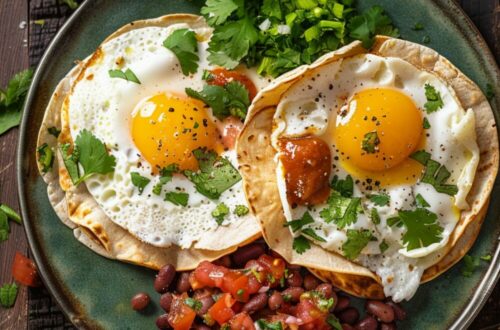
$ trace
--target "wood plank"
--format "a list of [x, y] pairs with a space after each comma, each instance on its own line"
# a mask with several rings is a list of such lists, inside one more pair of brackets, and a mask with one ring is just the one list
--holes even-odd
[[[0, 73], [0, 86], [5, 86], [11, 77], [19, 71], [28, 67], [27, 26], [20, 28], [20, 22], [27, 22], [28, 6], [27, 1], [20, 1], [0, 0], [0, 40], [2, 40], [2, 47], [0, 47], [0, 62], [2, 66]], [[18, 128], [12, 129], [6, 134], [0, 137], [0, 201], [18, 210], [17, 185], [15, 170], [15, 158], [17, 142]], [[0, 283], [12, 282], [11, 267], [16, 250], [27, 253], [27, 243], [23, 228], [16, 224], [12, 224], [9, 242], [3, 242], [0, 248]], [[15, 306], [10, 309], [0, 309], [0, 329], [25, 329], [27, 325], [27, 288], [21, 288]]]

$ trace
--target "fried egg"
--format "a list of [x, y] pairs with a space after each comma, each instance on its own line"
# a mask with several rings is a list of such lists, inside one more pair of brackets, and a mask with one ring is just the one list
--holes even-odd
[[[391, 296], [395, 301], [408, 300], [414, 295], [424, 270], [443, 256], [440, 252], [446, 244], [460, 217], [460, 211], [468, 208], [466, 197], [472, 185], [479, 158], [475, 132], [475, 119], [472, 109], [463, 109], [454, 92], [446, 83], [431, 73], [423, 71], [400, 59], [364, 54], [323, 65], [303, 76], [281, 98], [274, 117], [272, 143], [277, 150], [277, 181], [286, 221], [299, 220], [308, 211], [314, 221], [304, 226], [302, 230], [309, 228], [322, 239], [310, 239], [326, 249], [344, 255], [343, 245], [348, 241], [348, 230], [368, 230], [372, 237], [355, 260], [380, 276], [387, 296]], [[283, 164], [285, 151], [279, 144], [285, 139], [319, 138], [330, 150], [330, 171], [324, 171], [324, 181], [343, 180], [349, 177], [353, 180], [352, 197], [361, 199], [355, 221], [345, 226], [325, 221], [320, 212], [330, 206], [325, 198], [318, 203], [292, 203], [290, 196], [304, 193], [308, 189], [290, 185], [289, 175], [290, 169]], [[414, 210], [423, 199], [427, 203], [424, 208], [437, 217], [436, 223], [442, 229], [438, 241], [431, 244], [421, 243], [418, 248], [409, 248], [403, 238], [407, 230], [405, 226], [393, 224], [400, 211]], [[431, 159], [448, 170], [447, 184], [456, 186], [457, 192], [452, 195], [437, 191], [433, 185], [423, 182], [424, 165], [413, 158], [416, 151], [426, 151]], [[443, 104], [439, 107], [427, 105], [426, 86], [430, 86], [438, 93]], [[373, 195], [387, 196], [388, 203], [377, 202]], [[372, 210], [376, 210], [379, 219], [373, 221]], [[302, 231], [291, 232], [296, 238]], [[308, 160], [313, 165], [315, 160]]]
[[[181, 170], [198, 171], [198, 162], [193, 156], [193, 151], [199, 148], [216, 151], [219, 155], [226, 158], [237, 168], [235, 151], [224, 148], [218, 127], [220, 123], [203, 103], [187, 96], [184, 89], [202, 90], [204, 83], [202, 73], [213, 68], [207, 62], [207, 49], [211, 28], [194, 28], [198, 42], [199, 67], [196, 73], [187, 76], [183, 75], [179, 61], [173, 52], [163, 46], [163, 41], [177, 29], [190, 29], [189, 25], [180, 23], [166, 27], [147, 27], [131, 30], [103, 44], [95, 54], [69, 97], [69, 119], [71, 134], [74, 141], [82, 130], [88, 130], [105, 144], [109, 151], [116, 159], [115, 170], [113, 174], [92, 176], [85, 183], [89, 191], [109, 218], [143, 241], [159, 247], [167, 247], [174, 244], [183, 248], [208, 248], [200, 242], [210, 240], [210, 236], [219, 226], [211, 213], [221, 201], [231, 210], [221, 226], [232, 226], [242, 222], [252, 215], [236, 216], [233, 211], [236, 205], [246, 205], [241, 181], [222, 193], [219, 200], [212, 200], [199, 193], [194, 184], [181, 174], [174, 174], [173, 179], [164, 186], [162, 195], [153, 194], [153, 188], [160, 180], [159, 170], [171, 164], [178, 164]], [[181, 192], [189, 194], [188, 205], [184, 207], [164, 200], [164, 192]], [[141, 84], [110, 77], [109, 70], [132, 70]], [[131, 172], [136, 172], [151, 181], [140, 194], [131, 181]], [[259, 89], [266, 81], [249, 70], [243, 69], [244, 73], [250, 76]], [[228, 248], [223, 241], [209, 246], [211, 250]], [[232, 245], [239, 238], [227, 239]], [[249, 231], [259, 231], [256, 222], [254, 230]]]

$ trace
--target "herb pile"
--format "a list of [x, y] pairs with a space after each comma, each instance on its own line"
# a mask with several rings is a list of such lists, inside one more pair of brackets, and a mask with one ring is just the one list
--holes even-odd
[[253, 1], [233, 0], [207, 0], [201, 11], [214, 31], [208, 50], [210, 63], [231, 69], [242, 63], [250, 67], [257, 66], [260, 74], [276, 77], [301, 65], [311, 63], [323, 55], [355, 40], [362, 40], [364, 48], [372, 47], [375, 35], [382, 34], [398, 38], [399, 33], [381, 7], [375, 6], [361, 14], [356, 13], [353, 0], [268, 0]]

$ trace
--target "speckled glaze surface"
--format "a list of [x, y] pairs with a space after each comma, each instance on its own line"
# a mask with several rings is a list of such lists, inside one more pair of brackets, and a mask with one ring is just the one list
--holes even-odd
[[[62, 224], [50, 206], [46, 192], [46, 186], [38, 174], [35, 161], [36, 138], [46, 105], [55, 86], [72, 66], [75, 60], [84, 58], [94, 50], [102, 40], [121, 26], [134, 20], [156, 17], [170, 13], [197, 13], [203, 1], [170, 0], [87, 0], [78, 10], [54, 40], [40, 65], [28, 98], [22, 126], [18, 154], [18, 175], [20, 200], [28, 238], [37, 263], [45, 283], [73, 323], [80, 328], [131, 329], [152, 329], [157, 316], [161, 313], [152, 284], [155, 275], [152, 271], [100, 257], [76, 241], [69, 229]], [[413, 299], [403, 305], [409, 313], [409, 318], [399, 325], [404, 329], [423, 329], [466, 328], [493, 287], [500, 271], [500, 251], [499, 247], [500, 227], [500, 183], [497, 179], [492, 198], [489, 211], [477, 242], [469, 253], [477, 256], [489, 253], [495, 257], [490, 264], [484, 263], [469, 279], [460, 275], [460, 263], [432, 282], [422, 285]], [[496, 87], [496, 95], [500, 95], [500, 74], [497, 66], [482, 38], [453, 0], [396, 1], [392, 0], [358, 0], [359, 6], [364, 9], [377, 3], [385, 8], [400, 29], [403, 38], [422, 43], [425, 36], [430, 39], [429, 46], [448, 58], [483, 89], [489, 83]], [[139, 291], [149, 292], [154, 303], [141, 313], [134, 312], [129, 306], [130, 297]], [[500, 104], [498, 96], [492, 101], [498, 123]], [[421, 31], [411, 30], [416, 22], [421, 22], [426, 27]]]

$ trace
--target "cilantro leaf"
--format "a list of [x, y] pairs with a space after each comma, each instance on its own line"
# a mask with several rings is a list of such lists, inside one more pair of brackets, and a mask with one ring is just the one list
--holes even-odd
[[428, 117], [424, 117], [423, 122], [423, 128], [426, 129], [430, 129], [431, 127], [430, 123], [427, 118]]
[[417, 206], [422, 208], [429, 207], [430, 205], [423, 197], [421, 194], [417, 194], [415, 198], [416, 204]]
[[425, 84], [425, 94], [427, 101], [424, 105], [425, 110], [429, 114], [434, 112], [438, 110], [443, 107], [444, 104], [442, 100], [441, 95], [433, 86], [429, 84]]
[[380, 193], [382, 194], [375, 195], [371, 195], [369, 198], [371, 202], [378, 206], [384, 206], [389, 205], [390, 201], [390, 196], [384, 193]]
[[256, 321], [256, 323], [261, 330], [284, 330], [280, 321], [273, 322], [267, 321], [264, 319], [260, 319]]
[[328, 206], [320, 211], [320, 217], [324, 219], [328, 223], [333, 222], [341, 229], [354, 223], [357, 221], [357, 214], [362, 211], [361, 204], [361, 198], [349, 198], [341, 196], [338, 192], [334, 191], [330, 194], [327, 202]]
[[184, 175], [195, 184], [196, 190], [203, 195], [212, 199], [218, 199], [222, 193], [241, 180], [241, 177], [239, 173], [226, 158], [218, 156], [214, 151], [209, 151], [204, 148], [193, 150], [193, 156], [197, 159], [199, 166], [199, 171], [192, 171], [188, 170], [184, 171]]
[[17, 73], [9, 82], [5, 91], [0, 89], [0, 134], [3, 134], [11, 128], [19, 125], [22, 114], [22, 109], [26, 95], [31, 83], [33, 75], [33, 71], [31, 68]]
[[380, 140], [376, 131], [372, 131], [365, 134], [363, 139], [362, 142], [362, 149], [369, 154], [378, 152], [378, 145], [380, 144]]
[[78, 147], [74, 146], [72, 154], [69, 152], [71, 145], [67, 143], [60, 146], [60, 149], [64, 164], [74, 185], [78, 180], [80, 176], [78, 164]]
[[301, 231], [303, 235], [307, 236], [317, 241], [322, 242], [326, 242], [326, 240], [322, 237], [317, 234], [316, 233], [312, 228], [306, 228]]
[[410, 157], [425, 166], [427, 163], [427, 161], [431, 159], [431, 154], [427, 152], [424, 150], [419, 150], [410, 155]]
[[234, 211], [233, 211], [235, 215], [237, 215], [239, 217], [243, 216], [249, 213], [249, 208], [243, 205], [236, 205]]
[[410, 211], [404, 210], [398, 212], [399, 217], [405, 226], [407, 230], [402, 239], [408, 251], [431, 245], [431, 244], [441, 242], [443, 229], [437, 222], [437, 215], [426, 209], [418, 208], [415, 210]]
[[339, 179], [337, 175], [336, 174], [333, 178], [331, 184], [330, 182], [330, 187], [341, 194], [341, 196], [346, 197], [352, 197], [353, 194], [354, 184], [352, 177], [348, 174], [345, 179]]
[[464, 256], [463, 261], [464, 263], [461, 272], [464, 277], [471, 277], [473, 273], [480, 265], [480, 258], [474, 256], [470, 256], [468, 254]]
[[382, 254], [383, 253], [389, 248], [389, 246], [385, 241], [384, 239], [379, 245], [379, 248]]
[[190, 97], [201, 100], [211, 108], [214, 115], [221, 120], [231, 115], [238, 117], [244, 120], [250, 103], [248, 90], [239, 82], [233, 81], [225, 85], [224, 87], [215, 85], [205, 85], [201, 91], [196, 91], [190, 88], [186, 88], [185, 92]]
[[132, 184], [138, 188], [139, 192], [141, 195], [144, 189], [149, 183], [151, 180], [148, 178], [142, 176], [137, 172], [131, 172], [131, 178]]
[[178, 29], [171, 34], [163, 43], [164, 47], [170, 50], [175, 54], [178, 59], [180, 63], [183, 74], [187, 76], [188, 75], [194, 73], [198, 70], [198, 63], [199, 59], [198, 52], [198, 44], [195, 32], [191, 30], [185, 29]]
[[218, 225], [221, 225], [223, 222], [225, 218], [229, 213], [229, 209], [227, 205], [225, 203], [221, 203], [217, 205], [217, 206], [212, 212], [211, 214], [215, 219]]
[[381, 34], [393, 37], [399, 37], [399, 31], [392, 26], [392, 21], [384, 12], [383, 8], [379, 6], [373, 6], [361, 15], [352, 17], [349, 21], [348, 28], [350, 31], [349, 36], [354, 39], [361, 40], [365, 49], [370, 49], [374, 42], [374, 38], [377, 34]]
[[264, 0], [262, 6], [261, 11], [262, 9], [262, 14], [268, 17], [272, 17], [281, 20], [283, 16], [282, 14], [280, 2], [279, 0]]
[[380, 224], [381, 220], [378, 212], [376, 208], [373, 208], [372, 207], [370, 216], [372, 223], [377, 225]]
[[10, 284], [5, 284], [1, 287], [0, 288], [0, 305], [5, 308], [9, 308], [13, 306], [15, 303], [17, 297], [18, 291], [18, 286], [14, 283]]
[[391, 217], [386, 220], [387, 225], [391, 227], [395, 226], [399, 227], [401, 227], [403, 226], [403, 222], [401, 220], [399, 216], [393, 216], [395, 217]]
[[299, 236], [294, 238], [292, 246], [293, 250], [295, 250], [298, 254], [302, 254], [303, 253], [311, 248], [311, 246], [308, 239], [303, 236]]
[[292, 232], [295, 232], [299, 230], [304, 226], [308, 224], [313, 223], [314, 221], [312, 217], [308, 211], [306, 211], [302, 216], [300, 219], [290, 221], [285, 223], [284, 226], [290, 226], [292, 230]]
[[326, 320], [329, 325], [335, 330], [343, 330], [343, 328], [336, 316], [332, 314], [329, 314]]
[[52, 135], [57, 139], [61, 132], [61, 130], [60, 130], [55, 127], [52, 127], [48, 128], [48, 133]]
[[113, 70], [109, 70], [108, 73], [111, 78], [117, 78], [124, 79], [124, 80], [138, 84], [142, 84], [141, 83], [140, 81], [132, 70], [128, 68], [126, 71], [124, 71], [117, 69]]
[[361, 252], [366, 246], [370, 241], [374, 240], [374, 237], [370, 231], [366, 229], [362, 230], [358, 230], [348, 229], [347, 232], [347, 240], [343, 243], [342, 248], [345, 257], [351, 260], [353, 260], [357, 258]]
[[446, 184], [446, 181], [450, 178], [451, 174], [447, 168], [436, 161], [432, 160], [430, 154], [425, 151], [418, 151], [413, 153], [410, 157], [415, 160], [426, 166], [425, 170], [421, 179], [421, 182], [427, 183], [432, 185], [436, 190], [438, 192], [450, 195], [451, 196], [455, 195], [458, 191], [458, 186], [450, 184]]
[[204, 7], [202, 7], [200, 12], [206, 19], [209, 25], [212, 26], [223, 24], [227, 19], [234, 11], [238, 9], [238, 5], [234, 1], [230, 0], [207, 0]]
[[8, 238], [10, 231], [10, 229], [7, 216], [4, 212], [0, 210], [0, 242], [6, 241]]
[[185, 305], [189, 306], [189, 307], [195, 311], [200, 311], [203, 306], [202, 302], [196, 299], [189, 297], [184, 300]]
[[52, 148], [49, 147], [47, 143], [44, 143], [44, 144], [37, 148], [38, 156], [39, 156], [38, 160], [40, 164], [42, 167], [42, 173], [46, 173], [52, 169], [54, 158], [54, 154]]
[[178, 164], [172, 163], [174, 164], [170, 164], [166, 167], [161, 169], [160, 172], [160, 177], [159, 181], [153, 188], [153, 193], [157, 195], [160, 195], [163, 187], [165, 184], [171, 181], [174, 173], [178, 173], [179, 169]]
[[174, 205], [183, 206], [187, 206], [189, 197], [189, 194], [180, 192], [166, 192], [164, 200], [173, 203]]

